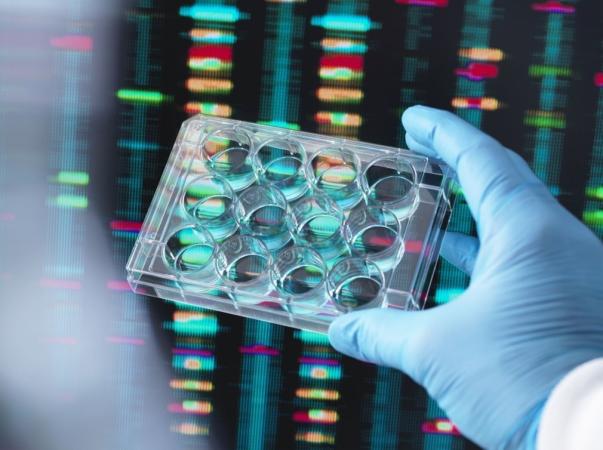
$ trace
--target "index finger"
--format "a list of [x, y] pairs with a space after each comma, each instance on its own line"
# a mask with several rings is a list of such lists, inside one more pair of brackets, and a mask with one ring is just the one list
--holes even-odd
[[510, 151], [501, 145], [498, 141], [484, 133], [450, 112], [422, 106], [415, 106], [406, 110], [402, 117], [402, 122], [408, 133], [416, 143], [425, 148], [432, 149], [449, 165], [457, 172], [459, 180], [471, 211], [481, 229], [490, 226], [489, 219], [494, 211], [507, 200], [511, 193], [520, 188], [527, 188], [541, 184], [537, 177], [526, 166], [522, 168], [517, 164], [519, 156], [513, 157]]

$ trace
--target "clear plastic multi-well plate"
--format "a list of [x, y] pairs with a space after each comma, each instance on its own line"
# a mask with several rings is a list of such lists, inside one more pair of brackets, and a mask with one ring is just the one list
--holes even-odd
[[357, 309], [387, 307], [415, 310], [423, 307], [439, 251], [439, 244], [450, 212], [452, 174], [449, 168], [440, 162], [405, 150], [243, 122], [198, 115], [184, 122], [127, 265], [128, 281], [136, 292], [290, 326], [324, 332], [335, 317]]

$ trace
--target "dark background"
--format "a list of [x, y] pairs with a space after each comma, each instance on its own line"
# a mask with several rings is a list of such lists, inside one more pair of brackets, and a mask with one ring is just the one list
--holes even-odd
[[[285, 123], [303, 130], [334, 134], [388, 145], [405, 146], [399, 117], [406, 107], [419, 103], [453, 110], [520, 153], [566, 207], [603, 237], [603, 92], [596, 76], [603, 71], [603, 7], [599, 1], [564, 1], [565, 13], [556, 12], [549, 2], [487, 0], [411, 1], [198, 1], [198, 12], [227, 15], [191, 18], [186, 12], [193, 2], [156, 1], [26, 0], [17, 4], [0, 0], [0, 358], [0, 446], [4, 449], [293, 449], [474, 449], [446, 419], [443, 411], [411, 380], [395, 371], [352, 360], [337, 354], [323, 337], [232, 316], [187, 308], [128, 292], [124, 267], [181, 123], [191, 112], [189, 102], [205, 103], [206, 111], [242, 120]], [[321, 78], [321, 57], [350, 54], [349, 49], [329, 53], [320, 43], [325, 39], [362, 44], [362, 68], [355, 81]], [[465, 276], [442, 261], [430, 291], [429, 306], [452, 300], [469, 282]], [[232, 53], [230, 65], [219, 70], [193, 70], [187, 65], [190, 48], [215, 48]], [[363, 93], [359, 103], [344, 103], [319, 99], [319, 88], [355, 89]], [[362, 119], [359, 126], [317, 123], [317, 112], [346, 112]], [[453, 230], [475, 232], [467, 207], [461, 197], [450, 220]], [[456, 73], [472, 63], [491, 64], [498, 73], [489, 79], [471, 80]], [[193, 92], [186, 87], [190, 78], [231, 84], [225, 92]], [[497, 99], [496, 110], [452, 107], [465, 97]], [[499, 49], [503, 57], [481, 62], [458, 53], [471, 48]], [[316, 25], [316, 19], [348, 14], [348, 29], [329, 29]], [[330, 366], [327, 379], [303, 376], [319, 359]], [[323, 389], [337, 400], [305, 399], [297, 389]], [[193, 41], [189, 33], [194, 29], [223, 41]], [[349, 27], [369, 18], [370, 29], [357, 32]], [[253, 346], [266, 346], [264, 354], [248, 353]], [[195, 390], [176, 388], [185, 379]], [[159, 96], [155, 102], [144, 96], [151, 92]]]

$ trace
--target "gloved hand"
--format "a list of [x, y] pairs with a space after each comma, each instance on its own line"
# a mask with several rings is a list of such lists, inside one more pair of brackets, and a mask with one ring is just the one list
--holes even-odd
[[420, 312], [407, 312], [385, 309], [365, 310], [344, 315], [333, 322], [329, 330], [331, 344], [340, 351], [357, 358], [400, 369], [426, 388], [464, 435], [487, 449], [532, 448], [541, 410], [550, 392], [563, 376], [582, 363], [603, 355], [603, 243], [558, 203], [519, 156], [451, 113], [421, 106], [408, 108], [402, 119], [409, 148], [426, 154], [437, 155], [455, 169], [478, 229], [479, 239], [448, 232], [441, 249], [445, 258], [471, 275], [471, 284], [460, 297], [445, 305]]

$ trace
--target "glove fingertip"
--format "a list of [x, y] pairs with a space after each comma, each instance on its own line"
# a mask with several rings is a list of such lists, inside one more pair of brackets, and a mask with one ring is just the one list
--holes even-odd
[[328, 331], [329, 340], [332, 346], [338, 351], [353, 357], [358, 354], [358, 350], [354, 336], [354, 334], [351, 330], [354, 326], [355, 319], [350, 313], [336, 318], [330, 325]]
[[446, 231], [441, 245], [440, 252], [441, 256], [450, 263], [469, 275], [472, 273], [479, 246], [479, 242], [477, 238], [456, 232]]
[[412, 129], [413, 120], [420, 111], [425, 108], [423, 105], [413, 105], [404, 111], [401, 117], [401, 121], [404, 127], [408, 132], [411, 127]]

